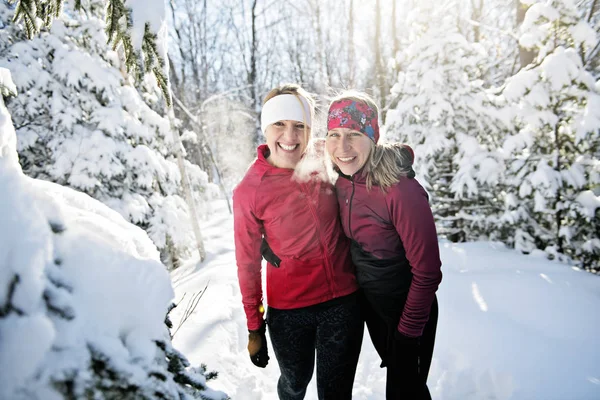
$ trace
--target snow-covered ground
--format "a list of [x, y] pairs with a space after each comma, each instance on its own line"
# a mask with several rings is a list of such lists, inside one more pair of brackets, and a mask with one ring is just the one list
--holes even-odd
[[[600, 347], [597, 342], [600, 329], [600, 277], [533, 255], [525, 256], [494, 243], [478, 243], [456, 244], [441, 242], [444, 278], [439, 291], [440, 316], [434, 359], [428, 381], [434, 400], [498, 399], [589, 400], [600, 399]], [[173, 320], [176, 327], [190, 297], [208, 286], [195, 311], [176, 334], [173, 343], [193, 364], [206, 363], [209, 370], [217, 370], [220, 376], [210, 385], [215, 389], [223, 390], [236, 400], [276, 399], [276, 384], [279, 372], [272, 351], [270, 364], [263, 370], [252, 365], [246, 352], [247, 332], [237, 280], [234, 252], [232, 218], [223, 204], [215, 207], [213, 217], [202, 225], [209, 257], [202, 265], [192, 262], [171, 273], [177, 302], [186, 294], [178, 308], [173, 311]], [[379, 368], [379, 360], [366, 333], [358, 368], [353, 399], [385, 399], [385, 370]], [[306, 399], [317, 399], [313, 379]]]

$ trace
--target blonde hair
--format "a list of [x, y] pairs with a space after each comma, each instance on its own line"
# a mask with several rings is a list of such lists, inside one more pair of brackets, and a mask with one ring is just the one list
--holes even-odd
[[415, 173], [412, 167], [414, 161], [412, 150], [406, 145], [398, 143], [394, 143], [376, 144], [371, 140], [371, 149], [364, 168], [364, 172], [366, 175], [366, 181], [367, 189], [370, 190], [373, 185], [379, 186], [385, 192], [403, 177], [414, 178]]
[[[263, 101], [263, 105], [269, 100], [277, 96], [285, 94], [290, 94], [296, 96], [304, 111], [304, 106], [301, 101], [299, 97], [303, 97], [308, 103], [310, 111], [310, 121], [314, 121], [315, 107], [316, 102], [312, 95], [304, 89], [298, 84], [288, 83], [274, 88], [269, 91], [265, 97]], [[312, 127], [308, 127], [305, 123], [304, 127], [304, 131], [306, 142], [307, 144], [310, 139], [311, 134], [312, 130]], [[305, 117], [305, 121], [308, 121], [309, 119]]]
[[[414, 160], [413, 152], [407, 145], [396, 143], [377, 144], [372, 140], [370, 140], [370, 151], [363, 171], [366, 175], [366, 184], [369, 191], [373, 185], [378, 186], [385, 192], [403, 177], [414, 178], [415, 173], [412, 167]], [[343, 92], [332, 99], [330, 105], [334, 102], [347, 99], [352, 100], [366, 104], [373, 109], [379, 114], [379, 108], [373, 98], [366, 93], [353, 90], [349, 90]]]

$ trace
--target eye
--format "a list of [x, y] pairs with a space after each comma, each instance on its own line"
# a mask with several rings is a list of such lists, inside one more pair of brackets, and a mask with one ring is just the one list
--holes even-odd
[[278, 122], [274, 122], [273, 125], [276, 126], [280, 127], [284, 126], [284, 123], [281, 121], [276, 121]]
[[305, 124], [303, 123], [298, 123], [295, 125], [296, 129], [305, 129]]
[[328, 138], [332, 137], [331, 138], [335, 137], [335, 138], [339, 137], [339, 133], [335, 132], [328, 132], [327, 137]]
[[357, 131], [353, 131], [349, 134], [354, 137], [361, 136], [362, 134], [362, 133]]

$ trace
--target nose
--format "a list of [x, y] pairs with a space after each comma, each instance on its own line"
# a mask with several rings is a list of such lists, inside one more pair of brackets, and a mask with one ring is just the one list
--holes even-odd
[[351, 144], [349, 139], [347, 135], [342, 135], [341, 138], [340, 142], [340, 146], [343, 151], [349, 150], [351, 148]]
[[295, 139], [296, 134], [295, 130], [296, 130], [294, 125], [292, 124], [286, 124], [284, 131], [284, 136], [289, 139]]

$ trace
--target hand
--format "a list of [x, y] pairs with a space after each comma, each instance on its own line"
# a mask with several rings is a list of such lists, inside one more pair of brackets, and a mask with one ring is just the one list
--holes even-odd
[[410, 337], [406, 336], [397, 330], [395, 329], [391, 345], [392, 362], [394, 362], [395, 367], [399, 369], [408, 378], [418, 380], [420, 373], [420, 337]]
[[391, 360], [393, 364], [387, 368], [393, 368], [395, 376], [397, 376], [398, 384], [401, 389], [403, 398], [414, 400], [431, 398], [427, 393], [424, 377], [421, 376], [420, 369], [420, 337], [409, 337], [404, 335], [395, 328], [392, 335], [392, 347], [393, 347]]
[[265, 368], [268, 363], [269, 358], [268, 353], [267, 343], [266, 336], [266, 325], [263, 321], [262, 327], [257, 330], [249, 330], [248, 346], [247, 346], [251, 361], [255, 365], [261, 368]]

